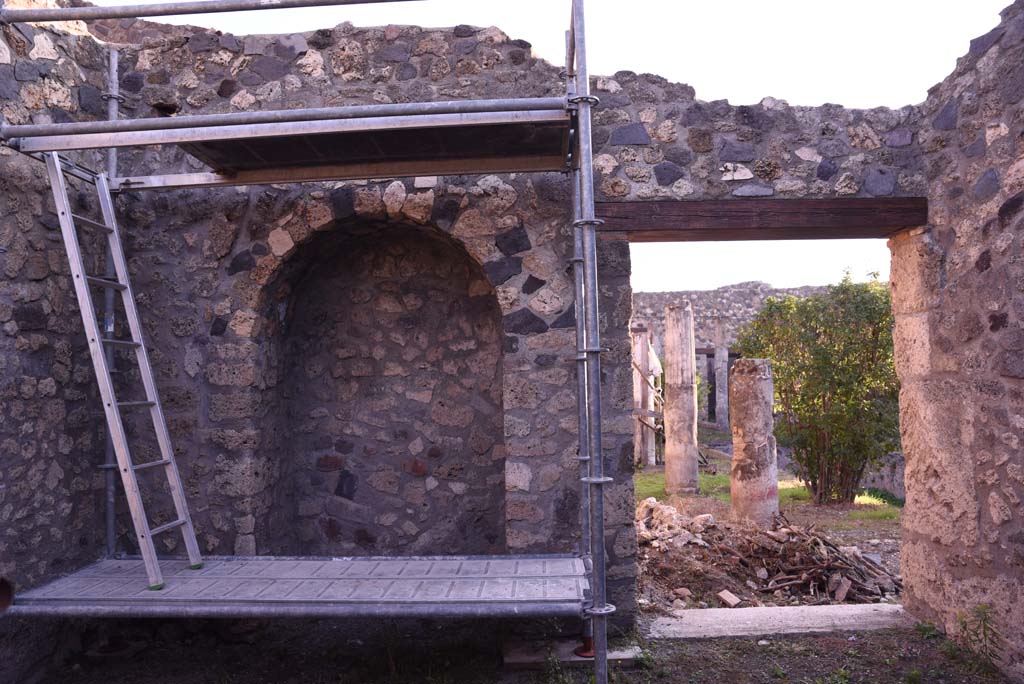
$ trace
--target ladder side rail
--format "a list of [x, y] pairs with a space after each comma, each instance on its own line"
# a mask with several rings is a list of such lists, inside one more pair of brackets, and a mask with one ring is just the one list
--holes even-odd
[[102, 338], [96, 318], [96, 311], [85, 275], [80, 246], [73, 219], [65, 181], [58, 154], [52, 153], [46, 156], [47, 168], [76, 296], [79, 306], [110, 435], [113, 442], [117, 461], [149, 581], [152, 588], [164, 584], [150, 533], [144, 505], [134, 471], [124, 427], [116, 403], [116, 395], [106, 358]]
[[176, 460], [145, 343], [141, 322], [136, 306], [127, 263], [121, 241], [108, 180], [105, 174], [100, 174], [97, 179], [100, 207], [106, 224], [111, 229], [108, 239], [114, 267], [118, 280], [124, 287], [120, 290], [126, 318], [133, 339], [138, 345], [135, 349], [141, 378], [145, 391], [147, 401], [152, 403], [150, 413], [164, 466], [178, 520], [183, 521], [182, 533], [191, 567], [196, 568], [203, 564]]

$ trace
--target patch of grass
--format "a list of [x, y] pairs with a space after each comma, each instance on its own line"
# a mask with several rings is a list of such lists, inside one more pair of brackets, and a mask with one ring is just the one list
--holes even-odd
[[877, 494], [877, 489], [870, 492], [866, 491], [855, 497], [854, 504], [861, 507], [850, 511], [847, 516], [848, 520], [863, 521], [899, 521], [901, 512], [900, 508], [890, 503], [884, 497]]
[[850, 671], [847, 668], [843, 667], [836, 670], [832, 673], [823, 678], [815, 678], [815, 684], [851, 684], [852, 678]]
[[941, 638], [943, 635], [942, 631], [932, 622], [927, 621], [916, 622], [914, 629], [918, 634], [927, 639]]
[[[638, 502], [652, 496], [660, 501], [667, 499], [667, 494], [665, 490], [665, 478], [663, 472], [639, 472], [634, 477], [635, 496]], [[700, 493], [726, 503], [730, 501], [730, 478], [728, 474], [713, 474], [701, 472], [699, 476], [699, 483]]]
[[779, 490], [779, 498], [780, 504], [798, 502], [810, 502], [812, 499], [811, 493], [803, 483], [795, 479], [780, 480], [778, 484]]
[[728, 473], [711, 474], [703, 472], [699, 474], [699, 483], [700, 493], [726, 503], [730, 502], [730, 477]]
[[[638, 472], [634, 478], [635, 493], [637, 502], [652, 496], [662, 502], [666, 497], [664, 472]], [[699, 472], [699, 486], [701, 495], [713, 498], [724, 503], [730, 503], [730, 473], [715, 473]], [[780, 503], [803, 502], [811, 502], [811, 494], [804, 485], [796, 479], [779, 481], [779, 495]]]
[[867, 521], [898, 521], [900, 518], [900, 509], [888, 505], [880, 507], [854, 510], [849, 511], [848, 518], [852, 520]]
[[885, 500], [870, 493], [864, 492], [856, 496], [854, 500], [854, 504], [861, 505], [879, 507], [888, 505]]
[[898, 497], [886, 490], [875, 488], [867, 488], [862, 494], [861, 496], [866, 496], [883, 502], [898, 508], [903, 508], [905, 504], [905, 500]]
[[667, 495], [665, 491], [665, 478], [663, 473], [659, 472], [637, 472], [634, 477], [634, 481], [635, 495], [638, 502], [650, 497], [654, 497], [660, 501], [666, 499]]

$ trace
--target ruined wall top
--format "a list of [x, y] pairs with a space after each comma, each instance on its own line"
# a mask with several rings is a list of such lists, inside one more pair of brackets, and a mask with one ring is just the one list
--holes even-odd
[[[121, 92], [127, 98], [123, 114], [132, 118], [251, 110], [474, 98], [559, 96], [565, 93], [560, 68], [532, 55], [530, 43], [510, 38], [499, 29], [458, 26], [448, 29], [425, 29], [408, 25], [361, 29], [350, 24], [298, 34], [274, 36], [243, 36], [186, 26], [171, 26], [140, 20], [91, 22], [92, 35], [122, 47]], [[926, 182], [917, 136], [919, 108], [852, 110], [836, 105], [796, 108], [772, 97], [750, 106], [732, 106], [727, 101], [701, 102], [691, 87], [651, 75], [621, 71], [609, 77], [594, 77], [593, 87], [602, 100], [594, 121], [596, 183], [599, 200], [776, 197], [923, 196]], [[181, 154], [166, 150], [158, 161], [154, 152], [125, 154], [128, 170], [196, 170]], [[103, 103], [91, 89], [76, 99], [73, 87], [70, 98], [50, 97], [72, 119], [104, 118]], [[31, 59], [4, 94], [14, 100], [35, 79], [48, 76], [46, 63]], [[45, 104], [29, 96], [22, 108], [5, 104], [4, 114], [12, 124], [38, 118]], [[50, 27], [19, 27], [30, 42]], [[90, 74], [86, 63], [85, 80], [102, 89], [102, 72]], [[69, 81], [57, 77], [49, 87], [59, 92]], [[60, 38], [48, 38], [60, 53]]]
[[691, 301], [694, 312], [696, 346], [711, 348], [722, 345], [734, 346], [740, 328], [753, 319], [769, 297], [805, 297], [824, 291], [824, 286], [808, 286], [793, 288], [774, 288], [766, 283], [754, 281], [725, 286], [713, 290], [661, 292], [636, 292], [633, 296], [633, 310], [632, 325], [643, 324], [653, 331], [655, 349], [660, 356], [663, 349], [664, 325], [664, 312], [667, 305], [684, 301]]

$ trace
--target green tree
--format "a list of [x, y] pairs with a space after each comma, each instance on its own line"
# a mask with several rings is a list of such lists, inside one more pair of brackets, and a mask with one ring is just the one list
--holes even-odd
[[808, 485], [816, 503], [852, 502], [866, 468], [881, 457], [899, 448], [898, 407], [898, 385], [893, 362], [893, 323], [888, 286], [874, 279], [867, 283], [853, 283], [848, 275], [837, 285], [828, 287], [827, 292], [804, 298], [769, 299], [753, 321], [740, 331], [738, 347], [742, 356], [771, 359], [777, 410], [776, 437], [779, 443], [791, 447], [800, 478]]

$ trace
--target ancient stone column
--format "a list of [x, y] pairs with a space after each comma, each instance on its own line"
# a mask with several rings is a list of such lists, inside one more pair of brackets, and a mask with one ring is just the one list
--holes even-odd
[[714, 364], [716, 388], [715, 407], [716, 424], [722, 428], [729, 428], [729, 351], [727, 345], [719, 345], [715, 347]]
[[732, 365], [729, 384], [731, 429], [733, 437], [733, 455], [730, 478], [731, 516], [733, 520], [744, 520], [763, 526], [769, 525], [774, 514], [778, 512], [778, 471], [773, 412], [773, 386], [770, 361], [766, 359], [738, 359]]
[[692, 305], [688, 302], [666, 306], [664, 350], [665, 386], [664, 424], [665, 428], [665, 470], [666, 492], [670, 494], [692, 494], [698, 491], [697, 407], [694, 329]]

